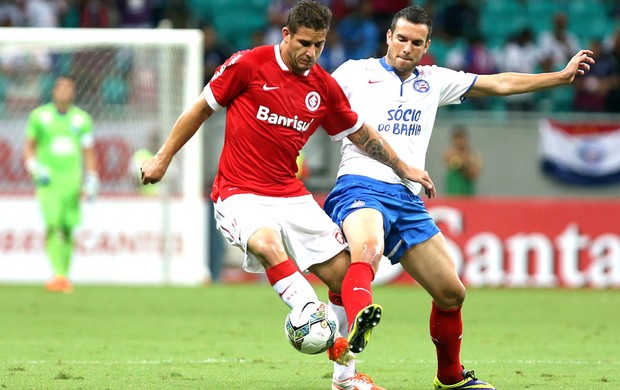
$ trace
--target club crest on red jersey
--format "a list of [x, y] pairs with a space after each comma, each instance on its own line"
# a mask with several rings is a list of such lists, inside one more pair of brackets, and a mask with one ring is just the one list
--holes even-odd
[[315, 112], [320, 106], [321, 100], [320, 96], [317, 92], [313, 91], [307, 94], [305, 98], [305, 103], [308, 110]]

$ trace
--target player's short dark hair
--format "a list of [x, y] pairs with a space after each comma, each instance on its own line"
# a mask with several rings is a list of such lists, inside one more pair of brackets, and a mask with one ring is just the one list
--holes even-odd
[[310, 28], [317, 31], [322, 30], [328, 30], [331, 23], [332, 13], [330, 9], [324, 5], [316, 1], [308, 0], [301, 0], [293, 6], [290, 11], [286, 25], [292, 34], [296, 33], [300, 27]]
[[432, 18], [427, 14], [423, 8], [418, 5], [414, 5], [405, 8], [396, 13], [392, 20], [390, 28], [393, 32], [395, 30], [398, 20], [402, 18], [414, 24], [425, 24], [428, 28], [428, 34], [427, 39], [430, 38], [432, 31]]

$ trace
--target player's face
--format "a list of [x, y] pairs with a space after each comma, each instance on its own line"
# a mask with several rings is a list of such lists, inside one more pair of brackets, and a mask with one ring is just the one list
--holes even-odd
[[326, 39], [327, 30], [316, 30], [304, 27], [300, 27], [295, 34], [291, 34], [290, 30], [286, 26], [283, 30], [283, 43], [281, 46], [283, 60], [292, 72], [296, 74], [302, 74], [311, 68], [317, 61], [323, 50]]
[[53, 91], [53, 98], [56, 103], [60, 105], [66, 105], [70, 104], [73, 100], [75, 96], [75, 82], [70, 79], [60, 77], [56, 82]]
[[424, 24], [414, 24], [402, 18], [397, 21], [394, 31], [388, 30], [386, 36], [386, 40], [388, 47], [386, 58], [387, 63], [393, 67], [398, 75], [403, 79], [409, 77], [415, 68], [420, 62], [422, 57], [427, 51], [431, 41], [428, 37], [428, 27]]

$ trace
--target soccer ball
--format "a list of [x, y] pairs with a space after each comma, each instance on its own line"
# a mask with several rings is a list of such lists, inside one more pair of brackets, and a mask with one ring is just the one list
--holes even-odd
[[326, 304], [322, 302], [310, 302], [306, 304], [298, 306], [290, 311], [286, 318], [284, 328], [286, 336], [293, 347], [299, 351], [306, 354], [317, 354], [325, 351], [332, 346], [337, 335], [339, 325], [337, 317], [334, 311]]

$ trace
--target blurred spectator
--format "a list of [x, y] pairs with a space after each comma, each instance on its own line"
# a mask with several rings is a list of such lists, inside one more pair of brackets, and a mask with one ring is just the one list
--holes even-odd
[[124, 109], [126, 104], [127, 104], [130, 91], [129, 90], [127, 81], [120, 66], [112, 63], [108, 74], [104, 76], [101, 82], [100, 89], [101, 100], [108, 108], [113, 109], [120, 110]]
[[585, 75], [575, 80], [576, 93], [575, 94], [574, 109], [578, 111], [599, 112], [605, 111], [608, 93], [611, 90], [618, 87], [620, 74], [619, 65], [615, 58], [609, 50], [604, 49], [601, 40], [596, 40], [592, 42], [590, 49], [594, 52], [596, 63], [592, 65], [590, 71]]
[[[553, 71], [558, 71], [564, 68], [568, 60], [581, 48], [577, 36], [568, 29], [568, 16], [566, 12], [561, 11], [555, 13], [552, 20], [553, 26], [552, 30], [542, 31], [539, 36], [538, 45], [541, 51], [541, 67], [544, 72]], [[540, 91], [537, 95], [540, 99], [541, 106], [543, 110], [563, 111], [570, 111], [573, 109], [575, 97], [575, 89], [574, 85], [566, 85], [550, 90]]]
[[477, 32], [478, 28], [478, 20], [479, 14], [477, 9], [471, 4], [469, 0], [457, 0], [448, 4], [443, 10], [441, 19], [442, 21], [441, 25], [444, 32], [452, 39], [466, 36]]
[[620, 0], [607, 0], [607, 4], [608, 14], [611, 19], [620, 20]]
[[[504, 72], [537, 73], [540, 62], [540, 52], [534, 41], [533, 31], [529, 28], [525, 28], [515, 35], [502, 49], [498, 58], [499, 71]], [[505, 97], [506, 106], [509, 110], [522, 111], [531, 111], [536, 108], [535, 93], [524, 93], [526, 94], [513, 95]]]
[[336, 24], [347, 16], [351, 13], [357, 8], [359, 4], [359, 0], [331, 0], [329, 6], [331, 10], [333, 15], [333, 19]]
[[0, 0], [0, 27], [21, 27], [25, 26], [26, 21], [24, 13], [22, 6], [23, 4], [18, 1], [12, 0]]
[[476, 183], [479, 177], [482, 167], [482, 156], [476, 151], [471, 146], [469, 133], [466, 127], [458, 125], [452, 129], [451, 136], [451, 145], [444, 151], [443, 160], [446, 167], [445, 186], [445, 193], [451, 195], [470, 196], [476, 194]]
[[412, 4], [410, 4], [410, 0], [393, 0], [389, 1], [381, 0], [372, 0], [373, 8], [373, 17], [380, 31], [387, 31], [390, 27], [392, 20], [393, 16], [402, 9], [407, 7]]
[[553, 29], [550, 31], [545, 31], [541, 32], [538, 41], [541, 52], [542, 67], [544, 72], [561, 70], [572, 57], [580, 48], [579, 40], [576, 35], [567, 29], [568, 21], [568, 17], [566, 13], [562, 12], [558, 12], [553, 17]]
[[333, 71], [347, 59], [345, 49], [336, 30], [331, 28], [327, 35], [323, 51], [317, 62], [326, 70], [331, 73]]
[[372, 0], [360, 0], [359, 6], [350, 14], [340, 21], [337, 27], [339, 36], [344, 46], [346, 55], [350, 59], [358, 59], [377, 56], [379, 47], [379, 29], [376, 23], [373, 19], [373, 7]]
[[35, 47], [23, 47], [21, 44], [8, 44], [3, 46], [0, 56], [0, 69], [2, 74], [6, 77], [2, 83], [5, 90], [3, 93], [6, 99], [7, 107], [11, 105], [15, 105], [15, 107], [28, 107], [33, 108], [41, 103], [46, 97], [41, 87], [41, 82], [45, 77], [49, 75], [52, 68], [52, 59], [49, 51], [41, 46]]
[[[494, 56], [490, 49], [486, 46], [479, 31], [468, 34], [466, 46], [463, 48], [456, 46], [447, 54], [447, 66], [453, 69], [478, 74], [492, 74], [497, 73], [498, 69], [496, 61]], [[471, 99], [473, 106], [479, 109], [489, 109], [492, 101], [491, 97]]]
[[206, 25], [202, 27], [203, 35], [203, 41], [204, 45], [203, 56], [203, 80], [205, 85], [211, 78], [217, 67], [223, 63], [228, 58], [232, 55], [232, 50], [219, 39], [215, 30], [212, 26]]
[[65, 0], [66, 5], [63, 12], [61, 13], [59, 22], [59, 26], [65, 28], [76, 28], [80, 27], [80, 8], [81, 4], [77, 4], [82, 0]]
[[457, 46], [452, 47], [447, 55], [447, 66], [454, 69], [480, 74], [491, 74], [497, 72], [497, 66], [496, 61], [491, 51], [486, 47], [481, 34], [477, 32], [471, 34], [467, 37], [467, 41], [465, 47]]
[[[265, 35], [265, 30], [261, 28], [256, 28], [258, 29], [254, 29], [250, 34], [250, 37], [249, 48], [260, 46], [265, 44], [264, 43], [266, 38]], [[280, 39], [279, 43], [282, 39]]]
[[437, 65], [437, 59], [433, 53], [429, 50], [426, 54], [425, 53], [419, 63], [419, 65]]
[[191, 28], [198, 25], [197, 21], [197, 17], [192, 15], [186, 0], [156, 0], [156, 6], [153, 11], [153, 19], [155, 24], [159, 25], [160, 21], [165, 20], [169, 20], [171, 23], [173, 28], [183, 29], [187, 28]]
[[46, 27], [50, 28], [59, 27], [60, 23], [59, 22], [61, 13], [64, 12], [65, 8], [68, 5], [62, 0], [24, 0], [24, 10], [26, 21], [28, 27]]
[[469, 35], [467, 41], [468, 45], [465, 51], [464, 58], [463, 70], [467, 72], [479, 74], [492, 74], [497, 73], [497, 65], [494, 57], [492, 53], [485, 43], [480, 33], [476, 32]]
[[117, 7], [119, 15], [119, 27], [124, 28], [150, 28], [155, 26], [153, 11], [155, 0], [117, 0]]
[[[607, 96], [606, 106], [607, 110], [611, 112], [620, 113], [620, 85], [616, 84], [610, 90]], [[618, 29], [612, 36], [610, 41], [609, 50], [610, 53], [618, 64], [620, 64], [620, 29]]]
[[272, 0], [267, 9], [267, 18], [269, 24], [265, 33], [264, 42], [263, 44], [279, 44], [282, 40], [282, 26], [286, 25], [289, 12], [296, 0]]
[[107, 2], [103, 0], [82, 0], [80, 6], [80, 11], [79, 26], [85, 28], [103, 28], [112, 27], [110, 19], [110, 14]]

